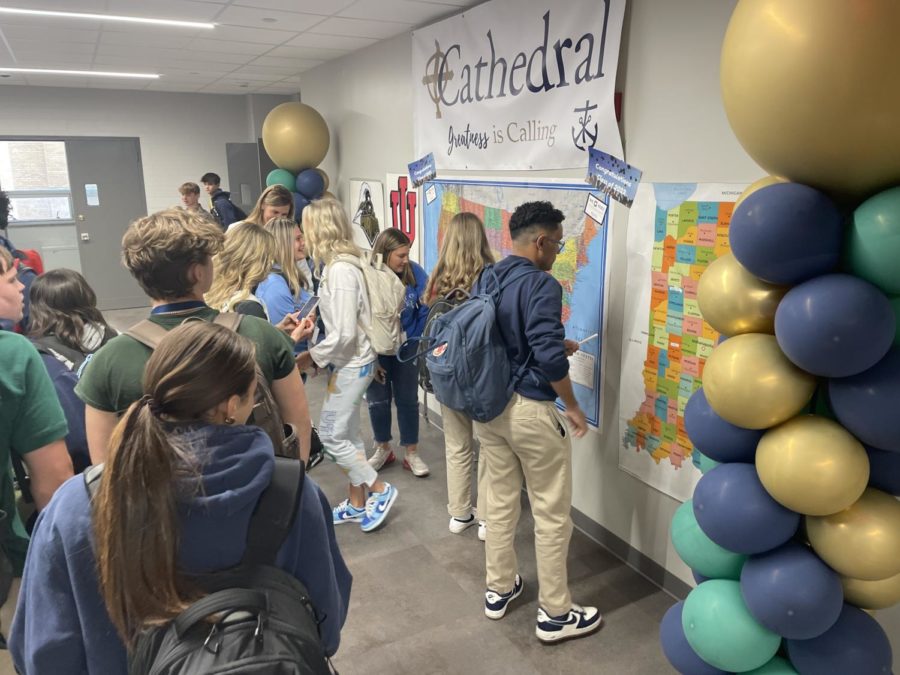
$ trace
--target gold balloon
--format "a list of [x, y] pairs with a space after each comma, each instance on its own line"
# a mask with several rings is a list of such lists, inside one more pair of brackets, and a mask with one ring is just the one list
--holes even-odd
[[752, 429], [762, 429], [777, 425], [797, 415], [809, 401], [815, 389], [816, 379], [790, 362], [780, 349], [773, 335], [750, 333], [732, 337], [718, 345], [707, 360], [702, 375], [703, 387], [708, 403], [719, 416], [737, 426]]
[[808, 538], [813, 548], [822, 560], [841, 575], [865, 581], [883, 580], [900, 573], [900, 502], [892, 496], [873, 488], [868, 488], [860, 499], [848, 509], [829, 516], [809, 516], [805, 518]]
[[900, 602], [900, 574], [882, 580], [868, 581], [845, 577], [841, 578], [845, 601], [858, 607], [869, 610], [886, 609]]
[[262, 129], [262, 139], [266, 152], [278, 167], [295, 173], [318, 165], [324, 158], [329, 148], [330, 138], [327, 125], [321, 115], [310, 106], [295, 102], [287, 102], [277, 106], [269, 112], [264, 121]]
[[759, 179], [750, 184], [742, 193], [735, 203], [733, 208], [735, 209], [748, 197], [759, 189], [775, 184], [787, 182], [787, 179], [770, 175]]
[[822, 516], [836, 513], [853, 505], [866, 489], [870, 471], [868, 456], [862, 444], [839, 424], [827, 418], [810, 415], [796, 417], [766, 432], [758, 444], [755, 459], [757, 471], [762, 484], [774, 499], [791, 510], [808, 515]]
[[698, 287], [698, 303], [703, 318], [717, 331], [729, 336], [746, 333], [765, 333], [774, 334], [774, 317], [778, 304], [789, 289], [783, 286], [777, 286], [760, 280], [744, 268], [731, 253], [727, 253], [710, 264], [701, 276]]
[[861, 195], [900, 182], [900, 88], [891, 74], [900, 73], [900, 50], [897, 45], [900, 5], [896, 0], [739, 0], [728, 26], [721, 54], [720, 77], [724, 106], [732, 129], [748, 154], [770, 173], [827, 190]]

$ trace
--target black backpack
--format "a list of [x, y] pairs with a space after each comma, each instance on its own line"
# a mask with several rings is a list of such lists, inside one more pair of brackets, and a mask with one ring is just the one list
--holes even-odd
[[[274, 566], [276, 556], [291, 529], [300, 505], [305, 479], [303, 463], [276, 456], [272, 482], [262, 494], [249, 523], [246, 552], [240, 564], [235, 568], [193, 578], [195, 582], [210, 594], [194, 603], [169, 623], [148, 628], [139, 635], [129, 656], [129, 675], [195, 675], [216, 673], [234, 675], [337, 675], [325, 653], [319, 628], [320, 621], [304, 585], [290, 574]], [[98, 491], [103, 464], [85, 471], [85, 483], [91, 497]]]

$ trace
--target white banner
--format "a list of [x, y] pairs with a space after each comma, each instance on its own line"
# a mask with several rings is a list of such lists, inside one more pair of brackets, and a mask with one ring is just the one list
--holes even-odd
[[416, 158], [433, 151], [438, 170], [558, 169], [586, 167], [586, 150], [591, 146], [620, 158], [624, 155], [615, 115], [614, 88], [626, 0], [558, 0], [552, 4], [544, 0], [493, 0], [452, 18], [413, 32], [412, 62], [415, 150]]

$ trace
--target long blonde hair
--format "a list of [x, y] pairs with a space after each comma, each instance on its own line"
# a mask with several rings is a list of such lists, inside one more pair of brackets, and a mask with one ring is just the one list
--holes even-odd
[[286, 217], [293, 220], [295, 217], [295, 203], [292, 193], [283, 186], [278, 184], [267, 187], [262, 193], [256, 203], [244, 222], [260, 225], [264, 225], [263, 216], [263, 211], [266, 206], [276, 206], [278, 207], [289, 206], [289, 211]]
[[237, 303], [247, 299], [251, 294], [253, 289], [268, 276], [276, 259], [277, 245], [275, 238], [263, 227], [247, 222], [228, 233], [225, 239], [224, 249], [214, 260], [215, 277], [209, 291], [205, 294], [205, 300], [209, 306], [222, 311], [231, 311]]
[[350, 222], [344, 209], [336, 199], [326, 197], [311, 201], [303, 210], [302, 217], [303, 227], [314, 264], [316, 268], [329, 264], [334, 257], [340, 254], [361, 255], [361, 251], [354, 243]]
[[482, 221], [475, 214], [468, 212], [460, 212], [452, 218], [446, 229], [438, 261], [433, 270], [426, 287], [424, 301], [429, 305], [456, 289], [470, 290], [484, 267], [495, 262], [494, 258], [487, 240]]
[[285, 217], [276, 217], [265, 223], [263, 228], [275, 238], [276, 246], [274, 261], [281, 269], [281, 273], [286, 280], [291, 292], [295, 297], [299, 295], [301, 289], [305, 287], [306, 283], [299, 271], [294, 256], [294, 249], [295, 231], [299, 226], [293, 219]]

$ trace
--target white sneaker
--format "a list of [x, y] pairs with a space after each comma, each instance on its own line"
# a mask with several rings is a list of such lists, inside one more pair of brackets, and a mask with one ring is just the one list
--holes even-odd
[[570, 639], [587, 636], [600, 628], [602, 623], [602, 617], [596, 607], [582, 607], [574, 603], [569, 611], [559, 616], [551, 617], [540, 607], [538, 611], [536, 629], [536, 635], [542, 643], [555, 643]]
[[430, 471], [428, 466], [420, 457], [418, 452], [407, 453], [403, 461], [403, 468], [412, 472], [415, 477], [424, 477], [429, 475]]
[[387, 449], [379, 445], [375, 447], [373, 455], [368, 460], [369, 465], [376, 471], [380, 470], [385, 466], [395, 462], [396, 458], [392, 450], [388, 447]]
[[463, 519], [455, 517], [451, 517], [449, 523], [449, 529], [452, 534], [460, 534], [477, 522], [474, 513], [471, 513], [467, 519]]
[[478, 539], [483, 542], [486, 540], [486, 522], [482, 520], [478, 522]]

